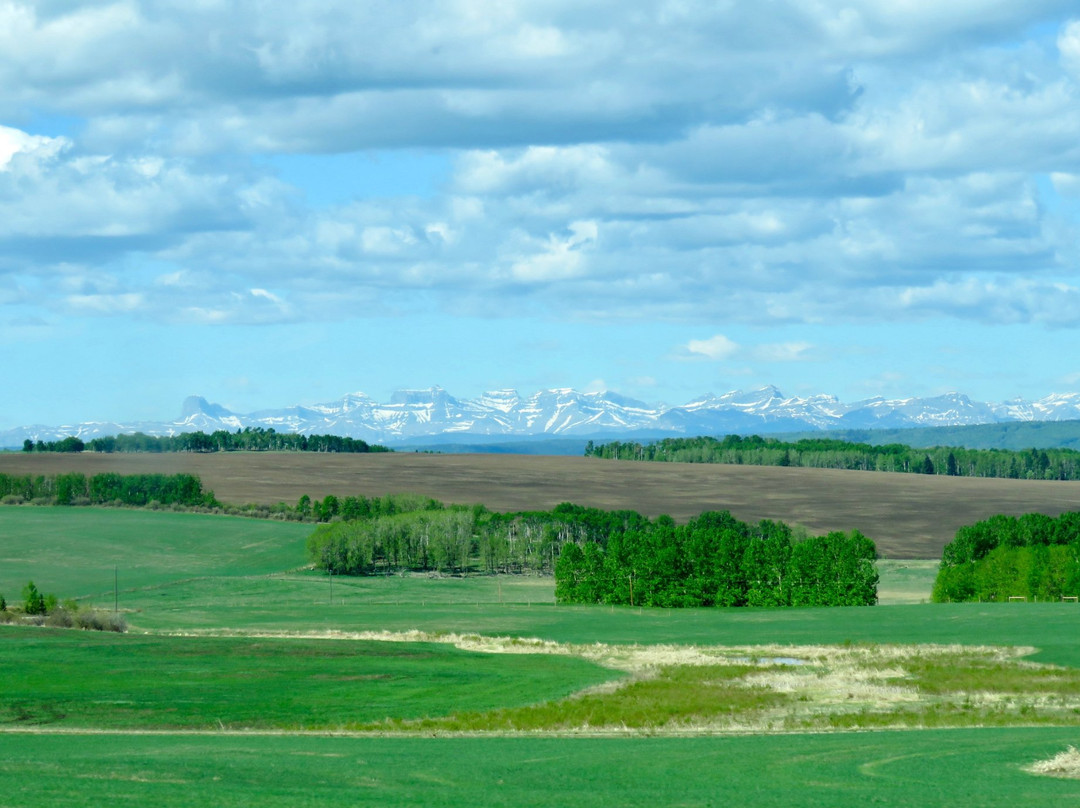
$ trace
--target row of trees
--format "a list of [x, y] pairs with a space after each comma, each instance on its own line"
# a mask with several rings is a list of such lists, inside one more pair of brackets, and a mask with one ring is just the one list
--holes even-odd
[[585, 455], [607, 459], [808, 467], [839, 469], [900, 472], [956, 476], [1069, 480], [1080, 479], [1080, 450], [1056, 449], [1014, 451], [997, 449], [981, 450], [952, 447], [917, 449], [901, 444], [874, 445], [822, 438], [806, 439], [790, 442], [756, 436], [730, 435], [722, 439], [708, 437], [670, 438], [647, 444], [614, 442], [599, 445], [589, 442]]
[[1018, 517], [999, 515], [959, 529], [953, 540], [944, 547], [941, 565], [933, 588], [932, 599], [936, 602], [987, 601], [1004, 601], [1012, 597], [1043, 600], [1057, 600], [1063, 597], [1080, 595], [1080, 512], [1067, 512], [1055, 518], [1041, 514], [1029, 514]]
[[212, 491], [204, 491], [199, 477], [191, 474], [177, 474], [173, 475], [153, 474], [122, 475], [114, 473], [105, 473], [89, 476], [79, 473], [52, 475], [22, 475], [0, 474], [0, 502], [42, 502], [60, 505], [85, 505], [118, 504], [141, 507], [156, 502], [165, 505], [175, 505], [191, 507], [212, 507], [218, 504]]
[[418, 498], [412, 502], [396, 501], [392, 514], [376, 499], [367, 516], [321, 524], [306, 542], [310, 560], [320, 569], [347, 575], [389, 574], [400, 570], [458, 572], [531, 572], [556, 575], [556, 597], [560, 602], [674, 606], [794, 606], [861, 605], [877, 603], [874, 543], [857, 532], [797, 537], [786, 524], [766, 521], [750, 526], [724, 512], [703, 514], [682, 527], [665, 515], [653, 520], [631, 511], [604, 511], [565, 503], [548, 512], [493, 513], [480, 506], [449, 506]]
[[305, 435], [294, 433], [280, 433], [272, 428], [247, 427], [234, 433], [226, 430], [218, 430], [208, 435], [200, 431], [182, 433], [172, 436], [151, 436], [140, 432], [95, 438], [85, 442], [74, 436], [51, 442], [24, 440], [23, 452], [81, 452], [86, 450], [104, 453], [140, 452], [144, 453], [246, 451], [288, 451], [350, 453], [384, 452], [390, 449], [354, 438], [334, 435]]

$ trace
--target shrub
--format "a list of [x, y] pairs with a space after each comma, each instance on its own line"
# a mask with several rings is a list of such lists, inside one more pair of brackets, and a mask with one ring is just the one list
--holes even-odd
[[61, 628], [72, 628], [75, 624], [75, 618], [71, 613], [64, 609], [54, 609], [47, 614], [45, 618], [45, 626]]
[[122, 614], [90, 609], [78, 612], [74, 617], [74, 623], [75, 627], [86, 630], [107, 631], [122, 633], [127, 631], [127, 623]]

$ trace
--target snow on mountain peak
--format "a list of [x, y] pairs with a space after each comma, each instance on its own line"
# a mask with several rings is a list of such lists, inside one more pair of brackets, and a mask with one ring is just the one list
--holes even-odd
[[385, 443], [446, 434], [504, 436], [551, 435], [601, 437], [632, 433], [698, 435], [744, 434], [843, 428], [893, 428], [956, 425], [1015, 421], [1080, 419], [1080, 393], [1056, 393], [1035, 401], [1016, 399], [996, 404], [977, 402], [961, 392], [950, 392], [926, 398], [885, 399], [879, 396], [848, 404], [829, 394], [787, 398], [776, 386], [703, 395], [682, 406], [651, 405], [610, 391], [581, 393], [569, 387], [541, 390], [524, 397], [513, 389], [491, 390], [474, 399], [457, 399], [441, 387], [397, 390], [385, 404], [359, 391], [333, 402], [240, 414], [195, 395], [184, 400], [180, 418], [175, 421], [125, 424], [105, 422], [48, 427], [26, 426], [0, 433], [0, 446], [18, 446], [25, 440], [57, 440], [73, 433], [83, 438], [137, 431], [161, 435], [190, 431], [258, 427], [310, 434], [339, 434]]

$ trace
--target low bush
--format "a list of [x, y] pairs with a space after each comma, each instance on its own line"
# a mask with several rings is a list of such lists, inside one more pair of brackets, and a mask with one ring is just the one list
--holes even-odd
[[128, 625], [125, 617], [118, 613], [92, 609], [87, 610], [80, 610], [74, 617], [75, 627], [86, 630], [107, 631], [122, 633], [127, 631]]

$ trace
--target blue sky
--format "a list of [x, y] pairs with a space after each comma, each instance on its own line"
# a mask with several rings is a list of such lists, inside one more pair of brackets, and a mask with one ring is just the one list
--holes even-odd
[[239, 411], [329, 400], [360, 390], [384, 401], [395, 388], [440, 385], [462, 398], [503, 387], [610, 389], [651, 402], [685, 403], [699, 394], [774, 384], [790, 395], [826, 392], [844, 399], [921, 396], [956, 390], [989, 402], [1080, 390], [1080, 11], [1073, 0], [876, 0], [763, 2], [496, 0], [257, 2], [253, 0], [0, 0], [0, 347], [4, 353], [0, 427], [175, 416], [185, 395], [198, 394]]

